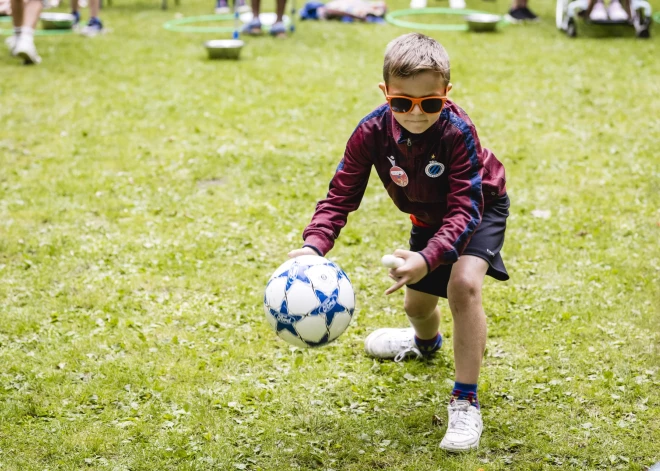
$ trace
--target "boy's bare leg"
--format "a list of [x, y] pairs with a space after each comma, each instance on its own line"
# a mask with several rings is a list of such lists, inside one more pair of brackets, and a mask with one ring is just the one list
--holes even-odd
[[411, 289], [406, 287], [404, 306], [405, 311], [417, 337], [424, 340], [434, 339], [438, 332], [441, 316], [438, 306], [438, 297]]
[[477, 384], [486, 343], [487, 331], [485, 314], [482, 305], [481, 292], [484, 278], [489, 264], [483, 259], [473, 256], [462, 256], [452, 267], [448, 288], [448, 299], [454, 322], [454, 351], [456, 380], [452, 394], [453, 398], [448, 407], [448, 425], [447, 430], [440, 444], [440, 448], [454, 453], [478, 448], [483, 427], [483, 423], [479, 407], [477, 391]]
[[483, 259], [472, 256], [463, 256], [453, 265], [448, 288], [448, 299], [454, 322], [454, 330], [453, 337], [456, 377], [457, 382], [469, 384], [477, 384], [483, 356], [485, 350], [487, 335], [486, 317], [483, 308], [481, 295], [483, 282], [488, 268], [488, 263]]

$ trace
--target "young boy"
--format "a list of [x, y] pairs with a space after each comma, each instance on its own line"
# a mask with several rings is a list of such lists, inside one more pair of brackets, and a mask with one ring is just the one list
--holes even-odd
[[325, 255], [332, 247], [347, 219], [348, 213], [357, 209], [363, 196], [373, 165], [392, 200], [402, 212], [410, 214], [412, 226], [409, 250], [395, 250], [394, 255], [406, 261], [400, 268], [390, 269], [390, 277], [397, 281], [384, 294], [389, 294], [406, 285], [404, 308], [412, 329], [378, 329], [365, 339], [365, 351], [374, 357], [399, 361], [409, 355], [424, 357], [432, 355], [441, 348], [439, 297], [447, 297], [454, 321], [455, 384], [448, 407], [449, 417], [448, 428], [440, 446], [447, 451], [462, 451], [477, 448], [483, 427], [477, 394], [477, 382], [486, 341], [486, 320], [481, 301], [482, 285], [486, 274], [503, 281], [509, 278], [499, 252], [503, 244], [509, 201], [506, 194], [504, 168], [491, 151], [481, 147], [474, 126], [463, 110], [445, 97], [451, 88], [449, 60], [445, 50], [437, 41], [417, 33], [410, 33], [395, 39], [386, 49], [381, 87], [387, 102], [363, 119], [350, 137], [344, 155], [331, 182], [328, 197], [318, 203], [311, 222], [303, 232], [304, 246], [289, 253], [290, 258], [305, 254]]

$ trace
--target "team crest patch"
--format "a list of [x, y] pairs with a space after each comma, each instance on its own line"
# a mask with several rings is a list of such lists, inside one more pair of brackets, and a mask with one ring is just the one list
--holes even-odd
[[440, 176], [445, 171], [445, 166], [441, 163], [434, 160], [429, 162], [425, 168], [426, 175], [432, 178], [436, 178]]
[[390, 174], [391, 178], [394, 182], [396, 184], [401, 187], [404, 187], [408, 185], [409, 181], [408, 177], [405, 171], [401, 168], [397, 166], [393, 166], [390, 170]]

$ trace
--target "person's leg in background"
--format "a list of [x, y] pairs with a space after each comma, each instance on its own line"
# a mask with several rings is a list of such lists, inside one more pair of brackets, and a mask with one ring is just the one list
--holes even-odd
[[260, 10], [260, 6], [261, 0], [252, 0], [252, 7], [253, 19], [247, 24], [243, 28], [242, 33], [250, 35], [258, 35], [262, 34], [262, 28], [261, 23], [259, 18]]
[[20, 32], [22, 26], [23, 18], [23, 0], [11, 0], [12, 14], [12, 21], [14, 30], [14, 34], [6, 39], [5, 42], [11, 54], [15, 56], [14, 51]]
[[88, 37], [92, 37], [97, 35], [103, 32], [103, 24], [99, 18], [100, 8], [100, 0], [89, 0], [90, 18], [86, 26], [82, 29], [82, 34]]
[[286, 28], [284, 24], [283, 18], [286, 6], [286, 0], [277, 0], [276, 8], [276, 12], [277, 16], [276, 22], [271, 28], [271, 35], [282, 38], [287, 37]]
[[37, 52], [34, 42], [34, 32], [41, 12], [43, 7], [41, 0], [30, 0], [23, 5], [23, 0], [12, 0], [12, 14], [15, 31], [15, 43], [12, 50], [12, 54], [22, 59], [26, 65], [41, 63], [41, 59]]
[[71, 12], [75, 19], [74, 22], [74, 28], [80, 21], [79, 3], [78, 0], [71, 0], [70, 4], [71, 8]]

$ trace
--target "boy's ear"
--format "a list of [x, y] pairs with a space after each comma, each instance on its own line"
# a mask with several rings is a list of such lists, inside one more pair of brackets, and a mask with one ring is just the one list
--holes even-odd
[[387, 87], [385, 83], [384, 82], [380, 82], [382, 83], [379, 83], [379, 87], [385, 96], [387, 96]]
[[451, 90], [453, 87], [453, 86], [450, 82], [447, 86], [446, 90], [446, 94], [448, 94]]

